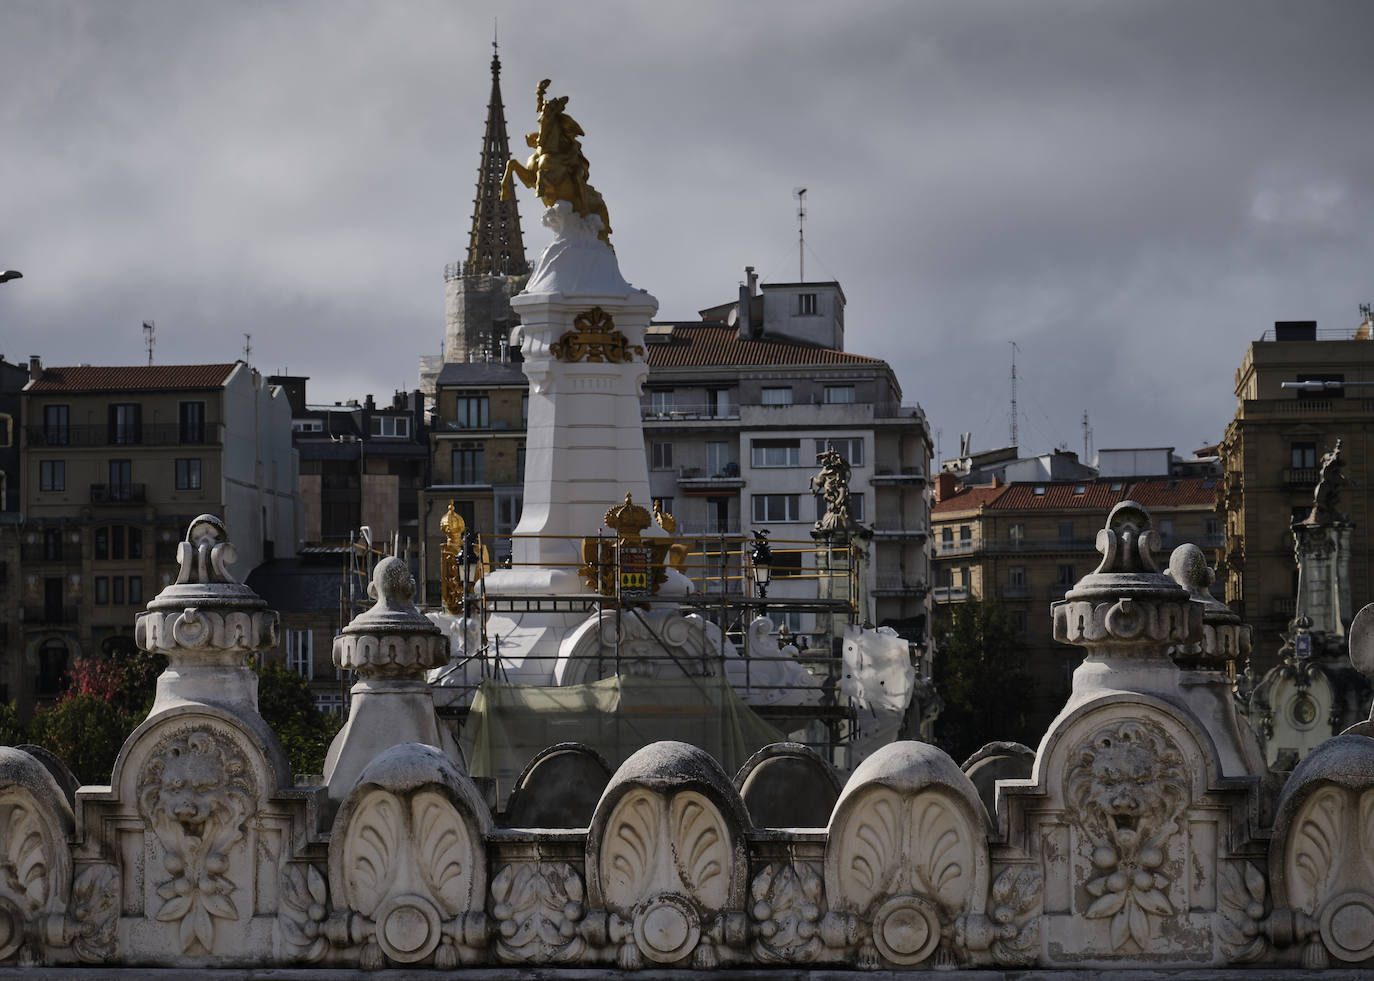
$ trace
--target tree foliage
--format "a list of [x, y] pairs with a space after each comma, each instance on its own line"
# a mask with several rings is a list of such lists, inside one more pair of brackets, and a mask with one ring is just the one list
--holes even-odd
[[934, 680], [946, 704], [935, 724], [937, 742], [957, 761], [962, 761], [986, 743], [995, 740], [1028, 741], [1027, 718], [1034, 681], [1025, 669], [1025, 646], [1020, 633], [1007, 611], [995, 602], [971, 600], [953, 606], [941, 632], [933, 667]]
[[[11, 746], [29, 741], [50, 750], [68, 766], [83, 784], [108, 783], [116, 756], [127, 738], [148, 715], [155, 695], [156, 679], [166, 665], [166, 658], [139, 650], [130, 638], [113, 638], [102, 646], [102, 655], [73, 661], [67, 672], [67, 687], [55, 704], [38, 709], [27, 727], [20, 724], [13, 706], [0, 706], [0, 742]], [[259, 678], [259, 712], [282, 741], [294, 774], [321, 774], [328, 746], [342, 724], [339, 716], [318, 712], [307, 680], [279, 664], [255, 667]]]

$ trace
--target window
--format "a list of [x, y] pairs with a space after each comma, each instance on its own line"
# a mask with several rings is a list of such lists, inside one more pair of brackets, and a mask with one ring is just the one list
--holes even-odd
[[738, 475], [738, 466], [733, 467], [734, 473], [731, 473], [730, 446], [728, 442], [714, 442], [707, 442], [707, 473], [713, 476], [731, 476]]
[[125, 582], [124, 577], [116, 576], [111, 578], [111, 603], [115, 605], [123, 605], [125, 602]]
[[675, 395], [672, 389], [655, 390], [650, 393], [651, 405], [651, 411], [656, 415], [669, 415], [675, 411]]
[[485, 484], [484, 447], [479, 443], [464, 443], [452, 451], [452, 460], [453, 482], [457, 484]]
[[1316, 459], [1316, 442], [1293, 442], [1291, 446], [1291, 465], [1293, 469], [1315, 468], [1317, 464]]
[[489, 424], [489, 400], [487, 395], [482, 393], [459, 393], [456, 402], [456, 411], [454, 423], [457, 428], [486, 428]]
[[729, 418], [732, 414], [729, 389], [708, 389], [707, 394], [712, 416], [716, 418]]
[[528, 426], [529, 408], [529, 398], [528, 393], [522, 393], [521, 398], [521, 423], [522, 427]]
[[752, 504], [753, 522], [758, 523], [799, 521], [800, 517], [799, 494], [757, 494], [752, 496]]
[[46, 405], [44, 409], [44, 419], [43, 442], [47, 445], [67, 445], [69, 441], [69, 405]]
[[967, 525], [961, 525], [959, 529], [959, 535], [961, 546], [967, 546], [971, 544], [972, 539], [971, 526]]
[[941, 547], [942, 551], [952, 551], [954, 548], [954, 535], [952, 527], [945, 527], [941, 529]]
[[526, 447], [522, 444], [517, 447], [516, 452], [516, 481], [522, 484], [525, 480], [526, 462]]
[[[784, 625], [794, 636], [796, 642], [802, 639], [795, 636], [802, 630], [802, 613], [795, 611], [768, 610], [766, 614], [773, 624], [773, 633], [778, 632]], [[798, 647], [805, 646], [798, 642]]]
[[1071, 544], [1074, 540], [1074, 526], [1073, 522], [1060, 522], [1058, 526], [1058, 536], [1060, 544]]
[[815, 450], [818, 457], [825, 452], [828, 443], [832, 445], [837, 453], [852, 467], [859, 467], [864, 465], [864, 442], [863, 438], [845, 438], [819, 439], [815, 440]]
[[202, 486], [201, 460], [197, 458], [175, 459], [175, 484], [177, 490], [200, 490]]
[[318, 433], [323, 431], [323, 425], [321, 421], [316, 419], [301, 419], [292, 421], [292, 432], [311, 433]]
[[1219, 521], [1215, 518], [1209, 518], [1204, 520], [1204, 533], [1209, 538], [1216, 538], [1219, 534]]
[[1009, 536], [1013, 548], [1019, 548], [1025, 542], [1025, 528], [1024, 524], [1018, 523], [1010, 525], [1009, 532]]
[[1045, 485], [1035, 485], [1033, 488], [1033, 496], [1042, 496], [1046, 493], [1046, 489]]
[[651, 469], [658, 470], [667, 470], [673, 467], [672, 443], [656, 441], [650, 443], [651, 453]]
[[1008, 584], [1014, 586], [1024, 586], [1026, 583], [1026, 571], [1024, 566], [1012, 566], [1008, 568]]
[[1015, 610], [1010, 613], [1013, 627], [1017, 634], [1022, 635], [1026, 634], [1028, 630], [1028, 616], [1026, 610]]
[[108, 443], [116, 445], [127, 445], [141, 443], [141, 406], [136, 403], [112, 403], [108, 409]]
[[294, 671], [308, 680], [313, 678], [313, 636], [311, 631], [287, 628], [285, 632], [286, 664], [288, 669]]
[[751, 465], [756, 468], [779, 467], [794, 467], [800, 465], [800, 440], [751, 440]]
[[824, 390], [824, 403], [829, 404], [853, 404], [856, 400], [854, 385], [825, 385]]
[[761, 405], [788, 406], [793, 405], [792, 387], [766, 387], [761, 390]]
[[98, 605], [108, 605], [110, 599], [109, 578], [105, 576], [97, 576], [95, 579], [95, 603]]
[[52, 561], [62, 560], [63, 555], [63, 545], [61, 529], [57, 528], [49, 528], [44, 530], [43, 541], [43, 560]]
[[659, 511], [664, 514], [673, 515], [673, 508], [674, 498], [670, 497], [658, 497], [655, 498]]
[[371, 434], [375, 436], [393, 438], [408, 438], [410, 434], [410, 418], [405, 416], [392, 416], [372, 415], [371, 420]]
[[110, 528], [106, 527], [98, 527], [94, 533], [94, 559], [100, 561], [107, 561], [110, 557]]
[[1073, 490], [1073, 494], [1077, 496], [1085, 494], [1086, 490], [1086, 484], [1075, 484]]
[[803, 316], [816, 315], [817, 311], [817, 293], [802, 293], [798, 295], [798, 314]]
[[46, 460], [40, 462], [40, 491], [52, 492], [65, 490], [65, 461], [59, 460]]
[[110, 460], [108, 467], [109, 480], [107, 489], [109, 501], [127, 501], [133, 497], [130, 460]]
[[128, 555], [130, 559], [141, 559], [143, 556], [142, 541], [142, 530], [134, 527], [127, 528], [128, 548]]
[[1060, 564], [1058, 567], [1057, 584], [1064, 587], [1071, 587], [1076, 581], [1076, 577], [1074, 571], [1074, 566], [1070, 564]]
[[315, 697], [315, 704], [316, 710], [324, 714], [333, 714], [337, 715], [342, 712], [344, 703], [344, 695], [340, 692], [316, 692]]
[[205, 403], [201, 401], [184, 401], [179, 403], [179, 439], [181, 443], [203, 443], [205, 439]]
[[128, 602], [132, 605], [141, 605], [143, 602], [143, 595], [142, 580], [141, 576], [128, 576]]
[[1168, 548], [1173, 546], [1174, 523], [1172, 519], [1160, 519], [1158, 523], [1158, 531], [1162, 546]]

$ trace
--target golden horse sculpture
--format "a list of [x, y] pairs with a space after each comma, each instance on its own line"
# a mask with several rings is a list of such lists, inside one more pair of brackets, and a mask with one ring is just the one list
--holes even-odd
[[585, 217], [595, 214], [601, 219], [602, 227], [598, 237], [609, 246], [611, 227], [603, 198], [588, 181], [589, 163], [583, 154], [579, 138], [585, 134], [580, 125], [564, 111], [569, 97], [544, 98], [551, 80], [543, 79], [537, 89], [538, 130], [526, 135], [526, 142], [534, 151], [523, 165], [514, 158], [508, 160], [502, 182], [501, 197], [505, 201], [513, 195], [513, 177], [518, 177], [525, 186], [533, 189], [540, 200], [549, 208], [558, 200], [568, 200], [575, 212]]

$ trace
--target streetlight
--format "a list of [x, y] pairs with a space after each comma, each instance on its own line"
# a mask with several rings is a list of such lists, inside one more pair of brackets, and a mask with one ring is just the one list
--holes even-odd
[[766, 598], [766, 592], [771, 579], [771, 565], [773, 557], [767, 538], [770, 533], [768, 529], [756, 530], [750, 553], [751, 570], [754, 583], [758, 590], [760, 598]]
[[7, 270], [0, 274], [0, 284], [15, 279], [23, 278], [22, 272], [15, 270]]

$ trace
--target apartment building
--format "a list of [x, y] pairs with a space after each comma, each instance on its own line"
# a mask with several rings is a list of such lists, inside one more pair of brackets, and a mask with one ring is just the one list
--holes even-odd
[[29, 379], [27, 367], [10, 363], [0, 356], [0, 702], [8, 702], [24, 690], [25, 664], [23, 654], [20, 591], [21, 574], [22, 468], [21, 448], [22, 418], [21, 391]]
[[1094, 544], [1111, 508], [1122, 500], [1133, 500], [1149, 509], [1163, 545], [1156, 557], [1161, 568], [1167, 567], [1169, 552], [1180, 543], [1198, 544], [1212, 558], [1221, 540], [1215, 509], [1219, 479], [1213, 475], [1128, 477], [1121, 475], [1078, 479], [961, 485], [952, 473], [937, 474], [931, 517], [936, 612], [967, 600], [997, 600], [1008, 612], [1025, 642], [1026, 666], [1035, 681], [1029, 731], [1040, 731], [1064, 703], [1069, 691], [1072, 671], [1081, 660], [1082, 650], [1054, 641], [1049, 607], [1102, 560]]
[[1278, 322], [1248, 347], [1235, 375], [1236, 411], [1220, 446], [1224, 481], [1218, 507], [1225, 524], [1225, 543], [1218, 573], [1224, 579], [1226, 600], [1255, 630], [1254, 667], [1261, 674], [1278, 663], [1281, 640], [1295, 611], [1297, 576], [1291, 521], [1304, 519], [1311, 509], [1322, 456], [1340, 441], [1346, 479], [1336, 507], [1353, 524], [1349, 564], [1352, 609], [1357, 611], [1374, 598], [1374, 556], [1370, 552], [1371, 482], [1374, 470], [1374, 320], [1364, 306], [1361, 321], [1354, 329], [1321, 331], [1313, 321]]
[[91, 366], [45, 367], [34, 357], [22, 395], [24, 420], [21, 546], [22, 647], [28, 679], [12, 694], [26, 707], [57, 692], [67, 663], [115, 638], [132, 638], [134, 617], [161, 588], [175, 579], [175, 549], [195, 515], [211, 512], [226, 521], [239, 556], [232, 571], [242, 579], [266, 559], [296, 553], [297, 466], [290, 440], [290, 410], [285, 394], [245, 363], [119, 367]]

